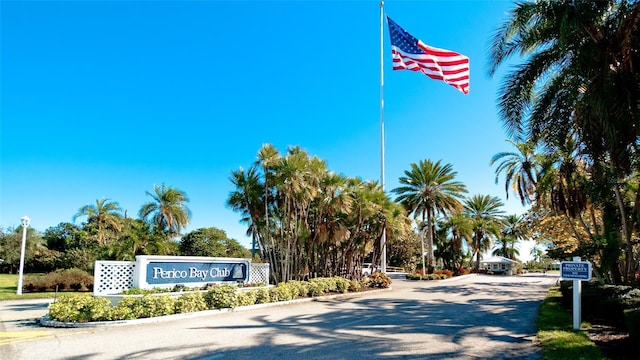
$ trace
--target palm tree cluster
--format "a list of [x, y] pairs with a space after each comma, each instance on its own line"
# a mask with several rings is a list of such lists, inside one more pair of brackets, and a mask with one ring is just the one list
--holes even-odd
[[[111, 239], [116, 238], [121, 234], [124, 226], [128, 226], [129, 233], [152, 233], [158, 235], [160, 239], [169, 240], [179, 235], [181, 230], [189, 223], [191, 213], [186, 204], [189, 200], [184, 192], [178, 189], [164, 185], [154, 185], [154, 192], [147, 191], [146, 194], [151, 197], [152, 201], [143, 204], [139, 212], [140, 221], [128, 221], [127, 217], [122, 215], [123, 210], [118, 203], [106, 198], [96, 200], [95, 204], [82, 206], [71, 220], [75, 222], [78, 218], [86, 217], [85, 229], [89, 230], [94, 236], [100, 246], [106, 246]], [[140, 247], [144, 248], [145, 244], [138, 244], [133, 247]], [[137, 240], [145, 240], [137, 238]]]
[[385, 227], [390, 241], [405, 234], [410, 225], [400, 207], [389, 200], [377, 183], [367, 182], [337, 174], [328, 170], [324, 161], [310, 155], [299, 147], [290, 147], [283, 156], [272, 144], [266, 144], [259, 150], [256, 162], [246, 171], [242, 168], [233, 172], [230, 179], [236, 189], [228, 197], [228, 205], [235, 211], [242, 213], [242, 221], [248, 225], [248, 235], [252, 237], [255, 249], [259, 249], [262, 258], [271, 264], [272, 277], [276, 283], [301, 278], [339, 275], [351, 277], [357, 277], [365, 258], [375, 263], [380, 257], [380, 238]]
[[[505, 189], [518, 195], [523, 204], [533, 204], [528, 221], [538, 229], [531, 234], [551, 243], [557, 257], [581, 256], [593, 261], [605, 278], [616, 283], [632, 283], [639, 268], [640, 242], [640, 188], [638, 184], [638, 143], [640, 132], [640, 79], [638, 71], [640, 64], [640, 2], [626, 0], [580, 1], [539, 0], [518, 2], [492, 38], [490, 75], [494, 75], [499, 67], [519, 54], [523, 60], [506, 73], [499, 94], [499, 112], [510, 139], [517, 151], [497, 154], [490, 163], [497, 164], [496, 175], [505, 174]], [[553, 237], [559, 235], [541, 231], [541, 227], [562, 231], [564, 238]]]
[[[358, 278], [363, 261], [379, 263], [381, 252], [380, 239], [385, 229], [388, 249], [393, 256], [388, 263], [412, 268], [422, 252], [414, 244], [421, 239], [414, 229], [411, 214], [427, 238], [427, 268], [432, 272], [438, 259], [445, 268], [454, 270], [463, 265], [463, 249], [467, 243], [477, 258], [491, 247], [493, 240], [503, 235], [507, 222], [500, 208], [504, 205], [499, 198], [487, 195], [465, 198], [466, 186], [455, 179], [456, 174], [451, 165], [426, 159], [412, 165], [399, 180], [401, 186], [391, 191], [399, 197], [394, 201], [390, 200], [378, 184], [336, 174], [328, 170], [324, 161], [310, 156], [298, 147], [290, 147], [283, 156], [272, 145], [266, 144], [258, 151], [257, 160], [248, 170], [233, 171], [230, 179], [236, 189], [228, 197], [228, 204], [233, 210], [241, 213], [248, 228], [247, 234], [254, 240], [253, 248], [259, 250], [262, 258], [271, 264], [272, 276], [276, 282], [311, 277], [339, 275]], [[520, 235], [504, 234], [515, 242], [521, 239]], [[516, 253], [511, 250], [508, 255], [513, 258]]]

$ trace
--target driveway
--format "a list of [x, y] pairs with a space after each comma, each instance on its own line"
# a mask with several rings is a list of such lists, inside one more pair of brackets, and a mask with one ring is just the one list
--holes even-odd
[[394, 280], [392, 290], [359, 295], [346, 299], [329, 299], [262, 308], [245, 309], [159, 323], [79, 329], [28, 328], [24, 331], [42, 331], [48, 333], [0, 345], [0, 357], [10, 359], [129, 359], [333, 359], [540, 359], [539, 349], [535, 342], [535, 320], [539, 306], [551, 285], [557, 281], [557, 276], [539, 274], [510, 277], [500, 276], [472, 275], [444, 281], [410, 281], [399, 278]]

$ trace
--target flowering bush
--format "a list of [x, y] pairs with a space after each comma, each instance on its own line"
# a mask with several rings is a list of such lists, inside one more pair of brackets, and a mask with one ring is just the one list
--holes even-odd
[[376, 272], [376, 273], [371, 274], [369, 287], [378, 288], [389, 288], [391, 284], [391, 278], [390, 278], [385, 274], [381, 272]]

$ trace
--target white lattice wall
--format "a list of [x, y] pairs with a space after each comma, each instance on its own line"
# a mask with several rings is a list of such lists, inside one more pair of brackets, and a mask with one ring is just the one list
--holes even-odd
[[269, 284], [269, 268], [270, 268], [268, 263], [251, 263], [250, 273], [250, 277], [249, 282], [252, 283], [260, 283]]
[[[127, 261], [96, 261], [94, 273], [94, 295], [111, 295], [118, 294], [133, 287], [134, 277], [135, 262]], [[251, 263], [250, 268], [250, 283], [262, 283], [269, 284], [269, 263]]]
[[101, 295], [118, 294], [133, 287], [133, 277], [135, 266], [135, 262], [127, 261], [96, 261], [94, 273], [94, 295]]

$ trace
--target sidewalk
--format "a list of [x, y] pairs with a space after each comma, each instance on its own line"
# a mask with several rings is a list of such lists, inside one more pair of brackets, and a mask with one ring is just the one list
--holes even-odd
[[0, 301], [0, 322], [6, 322], [36, 319], [48, 314], [48, 306], [53, 302], [53, 298], [48, 298], [46, 299], [36, 299], [14, 300], [8, 300]]

